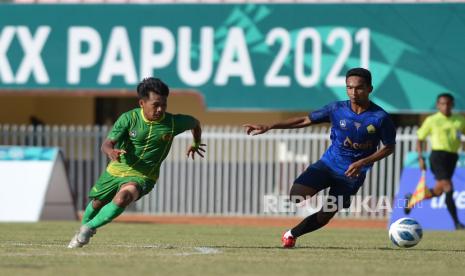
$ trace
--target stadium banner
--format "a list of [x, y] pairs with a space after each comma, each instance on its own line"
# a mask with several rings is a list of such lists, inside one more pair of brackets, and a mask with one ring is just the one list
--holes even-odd
[[63, 160], [58, 148], [40, 147], [0, 146], [0, 188], [2, 192], [0, 194], [0, 222], [35, 222], [41, 220], [72, 220], [76, 219], [76, 213], [72, 198]]
[[[404, 167], [401, 176], [399, 190], [395, 197], [389, 225], [398, 219], [404, 217], [411, 217], [417, 220], [425, 230], [455, 230], [454, 224], [445, 204], [445, 194], [428, 200], [424, 200], [414, 207], [409, 215], [405, 215], [403, 207], [405, 206], [405, 196], [408, 192], [413, 194], [420, 178], [421, 174], [418, 163], [418, 156], [416, 152], [409, 152], [404, 159]], [[453, 196], [457, 207], [459, 220], [465, 223], [465, 153], [460, 153], [457, 167], [453, 176], [454, 191]], [[426, 174], [426, 187], [431, 188], [435, 186], [435, 180], [432, 171], [428, 170]], [[429, 161], [427, 161], [427, 167], [429, 167]], [[428, 159], [428, 155], [424, 156]]]
[[209, 110], [271, 110], [304, 111], [316, 109], [331, 101], [346, 99], [344, 73], [350, 67], [366, 67], [373, 72], [375, 89], [372, 98], [389, 112], [432, 112], [437, 93], [449, 91], [456, 95], [456, 110], [465, 111], [465, 97], [462, 72], [465, 65], [465, 3], [429, 4], [227, 4], [186, 4], [178, 5], [2, 5], [0, 12], [0, 91], [50, 90], [62, 93], [111, 90], [135, 90], [135, 86], [143, 77], [156, 76], [166, 81], [172, 88], [197, 91]]

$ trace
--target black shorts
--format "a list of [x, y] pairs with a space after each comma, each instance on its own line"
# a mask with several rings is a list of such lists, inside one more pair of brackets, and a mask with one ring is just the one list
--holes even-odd
[[336, 206], [340, 205], [339, 200], [342, 200], [341, 208], [349, 208], [351, 204], [352, 196], [356, 195], [359, 189], [362, 185], [365, 179], [366, 173], [361, 173], [359, 177], [350, 178], [343, 175], [339, 175], [334, 173], [323, 161], [320, 160], [309, 166], [294, 182], [294, 184], [298, 184], [313, 188], [318, 191], [320, 191], [329, 187], [330, 189], [328, 195], [334, 198]]
[[456, 166], [458, 158], [458, 154], [444, 151], [432, 151], [429, 159], [431, 168], [436, 180], [450, 180], [454, 173]]

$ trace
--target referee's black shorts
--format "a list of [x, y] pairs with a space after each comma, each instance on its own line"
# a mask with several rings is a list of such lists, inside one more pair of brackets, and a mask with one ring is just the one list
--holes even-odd
[[445, 151], [432, 151], [429, 159], [431, 168], [436, 180], [450, 180], [454, 173], [458, 159], [458, 154]]

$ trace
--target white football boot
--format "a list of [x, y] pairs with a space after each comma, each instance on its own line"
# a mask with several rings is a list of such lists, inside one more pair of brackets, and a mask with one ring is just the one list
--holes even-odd
[[85, 225], [82, 225], [79, 230], [73, 237], [70, 242], [68, 246], [68, 248], [79, 248], [89, 243], [91, 237], [96, 234], [96, 229], [93, 229]]

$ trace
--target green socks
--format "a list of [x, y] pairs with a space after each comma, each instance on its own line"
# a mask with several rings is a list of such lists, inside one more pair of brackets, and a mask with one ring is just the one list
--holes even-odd
[[125, 208], [117, 206], [117, 205], [112, 202], [110, 202], [103, 207], [93, 219], [86, 223], [87, 226], [94, 229], [98, 228], [110, 222], [115, 218], [119, 216], [125, 209]]
[[87, 223], [88, 222], [93, 219], [98, 212], [98, 210], [95, 210], [92, 205], [93, 201], [90, 201], [85, 210], [82, 217], [82, 221], [81, 224], [83, 225]]

